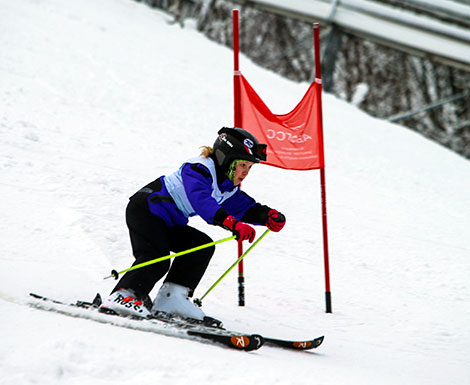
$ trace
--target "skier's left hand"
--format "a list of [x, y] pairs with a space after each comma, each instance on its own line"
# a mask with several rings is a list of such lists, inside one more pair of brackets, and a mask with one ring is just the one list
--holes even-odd
[[268, 212], [267, 216], [267, 220], [266, 225], [271, 231], [278, 232], [283, 228], [286, 222], [286, 220], [285, 216], [281, 213], [274, 209], [272, 209]]

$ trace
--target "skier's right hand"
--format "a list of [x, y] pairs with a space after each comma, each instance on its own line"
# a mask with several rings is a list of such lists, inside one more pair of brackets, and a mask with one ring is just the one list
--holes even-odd
[[251, 244], [253, 242], [256, 234], [256, 232], [254, 228], [247, 224], [239, 221], [233, 217], [229, 215], [223, 222], [223, 227], [231, 231], [235, 235], [237, 240], [240, 239], [243, 241], [248, 239]]

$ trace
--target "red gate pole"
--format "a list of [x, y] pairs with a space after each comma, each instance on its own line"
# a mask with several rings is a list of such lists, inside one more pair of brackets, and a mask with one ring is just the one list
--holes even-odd
[[[241, 117], [240, 94], [240, 82], [239, 59], [239, 11], [235, 9], [232, 11], [233, 23], [233, 42], [234, 64], [234, 127], [241, 127]], [[242, 259], [238, 265], [238, 306], [245, 306], [245, 293], [244, 280], [245, 282], [243, 261]], [[243, 253], [243, 248], [242, 241], [238, 240], [238, 259]]]
[[322, 100], [321, 96], [322, 88], [321, 70], [320, 51], [319, 26], [316, 22], [313, 27], [315, 60], [315, 78], [318, 102], [317, 103], [318, 130], [320, 157], [321, 166], [320, 171], [321, 198], [322, 216], [323, 241], [324, 257], [325, 289], [326, 313], [332, 313], [330, 280], [329, 257], [327, 221], [326, 194], [326, 188], [325, 167], [324, 154], [323, 131]]
[[233, 24], [233, 85], [233, 103], [234, 111], [235, 127], [240, 127], [242, 123], [242, 119], [240, 101], [240, 70], [239, 65], [240, 47], [239, 43], [238, 20], [238, 9], [234, 9], [232, 12]]
[[241, 123], [240, 88], [240, 82], [239, 59], [239, 11], [235, 9], [232, 11], [233, 21], [233, 43], [234, 65], [234, 123], [235, 127], [240, 127], [242, 122]]

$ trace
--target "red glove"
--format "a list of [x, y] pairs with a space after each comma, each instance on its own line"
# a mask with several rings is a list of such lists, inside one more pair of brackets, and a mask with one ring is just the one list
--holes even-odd
[[283, 228], [286, 222], [286, 220], [285, 216], [281, 213], [274, 209], [272, 209], [267, 213], [268, 218], [266, 224], [266, 225], [271, 231], [278, 232]]
[[236, 240], [241, 239], [242, 241], [247, 240], [251, 243], [253, 242], [256, 234], [256, 232], [253, 227], [237, 220], [231, 216], [227, 216], [223, 223], [223, 227], [232, 231], [233, 234], [236, 235]]

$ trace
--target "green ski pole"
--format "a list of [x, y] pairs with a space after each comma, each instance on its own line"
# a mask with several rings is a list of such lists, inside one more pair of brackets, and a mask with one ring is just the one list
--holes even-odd
[[270, 231], [268, 228], [251, 246], [251, 247], [246, 250], [238, 259], [235, 263], [231, 265], [211, 287], [199, 298], [194, 299], [194, 303], [198, 305], [198, 306], [202, 306], [202, 301], [220, 282], [235, 266], [237, 266], [240, 261], [260, 242], [263, 237], [267, 235]]
[[156, 263], [190, 253], [206, 248], [225, 242], [229, 241], [236, 238], [235, 234], [234, 236], [229, 237], [216, 241], [201, 245], [187, 250], [161, 257], [136, 265], [130, 267], [130, 268], [117, 272], [114, 268], [109, 276], [104, 277], [104, 280], [114, 277], [117, 280], [121, 274], [147, 266]]

